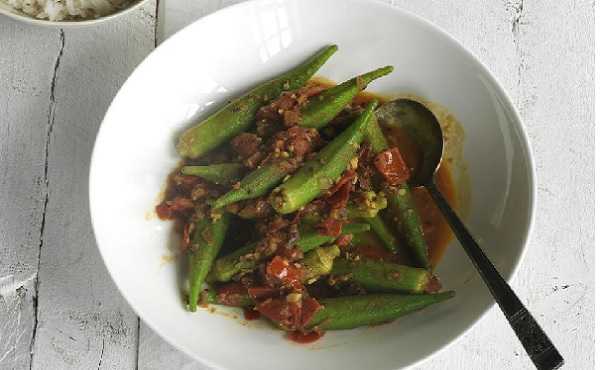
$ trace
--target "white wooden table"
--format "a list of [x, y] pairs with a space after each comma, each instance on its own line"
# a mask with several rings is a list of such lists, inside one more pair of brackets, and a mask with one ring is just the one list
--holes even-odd
[[[161, 40], [195, 19], [238, 1], [192, 0], [149, 0], [142, 8], [118, 20], [94, 27], [62, 30], [33, 27], [0, 17], [0, 369], [206, 369], [159, 338], [132, 312], [111, 281], [97, 251], [89, 220], [87, 179], [90, 155], [97, 129], [112, 98], [127, 76]], [[384, 1], [412, 11], [443, 27], [470, 49], [497, 75], [518, 107], [534, 149], [538, 181], [538, 203], [536, 228], [523, 264], [512, 284], [564, 355], [567, 369], [593, 369], [593, 182], [593, 0], [513, 0], [498, 1], [390, 0]], [[472, 331], [455, 344], [417, 368], [422, 369], [525, 369], [533, 367], [496, 307]]]

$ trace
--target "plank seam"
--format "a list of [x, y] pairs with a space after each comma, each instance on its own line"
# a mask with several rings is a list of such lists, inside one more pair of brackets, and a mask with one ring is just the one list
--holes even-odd
[[140, 318], [138, 315], [137, 320], [137, 328], [136, 345], [137, 351], [136, 349], [135, 364], [135, 369], [138, 370], [139, 368], [139, 362], [140, 342]]
[[154, 47], [156, 48], [158, 44], [158, 27], [159, 21], [158, 23], [159, 13], [159, 6], [160, 0], [156, 0], [155, 10], [154, 25]]
[[97, 370], [100, 370], [102, 365], [103, 358], [105, 346], [105, 341], [103, 337], [102, 344], [99, 360], [97, 367]]
[[49, 200], [49, 155], [51, 135], [53, 131], [55, 116], [55, 91], [58, 71], [65, 46], [65, 39], [64, 30], [60, 28], [59, 35], [59, 48], [54, 65], [52, 78], [50, 83], [49, 104], [49, 109], [45, 145], [44, 172], [43, 178], [44, 190], [44, 203], [42, 209], [42, 218], [40, 228], [38, 250], [38, 263], [34, 287], [34, 294], [32, 298], [33, 308], [34, 313], [32, 337], [30, 345], [30, 369], [33, 368], [33, 360], [34, 352], [33, 352], [38, 325], [38, 318], [39, 312], [38, 299], [40, 282], [39, 275], [41, 259], [41, 253], [44, 243], [44, 233], [46, 222], [47, 207]]
[[525, 67], [525, 57], [521, 42], [520, 26], [524, 25], [523, 19], [524, 9], [524, 0], [520, 0], [515, 4], [508, 4], [508, 7], [513, 9], [514, 13], [511, 22], [511, 31], [513, 38], [513, 42], [515, 46], [518, 60], [517, 73], [517, 88], [519, 89], [521, 85]]

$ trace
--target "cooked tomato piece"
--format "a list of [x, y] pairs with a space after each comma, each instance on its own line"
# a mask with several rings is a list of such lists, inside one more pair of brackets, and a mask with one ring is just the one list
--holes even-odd
[[263, 286], [254, 286], [256, 287], [252, 287], [248, 288], [248, 293], [253, 299], [257, 300], [261, 300], [263, 299], [277, 297], [279, 294], [279, 290], [274, 288]]
[[316, 299], [309, 297], [303, 299], [301, 293], [290, 293], [287, 297], [275, 298], [270, 298], [261, 303], [257, 306], [257, 310], [264, 316], [277, 323], [283, 328], [287, 330], [296, 330], [303, 329], [312, 319], [315, 313], [322, 308]]
[[305, 332], [298, 330], [287, 333], [287, 338], [297, 343], [306, 344], [314, 342], [321, 338], [324, 334], [324, 332], [320, 332], [316, 331]]
[[293, 330], [297, 328], [299, 324], [301, 315], [301, 306], [297, 303], [291, 303], [286, 300], [286, 298], [279, 298], [275, 299], [269, 298], [257, 306], [257, 309], [261, 314], [277, 324], [284, 329], [289, 330]]
[[327, 199], [328, 204], [330, 205], [332, 209], [340, 209], [345, 208], [350, 198], [350, 194], [352, 189], [352, 182], [347, 182]]
[[353, 180], [356, 174], [357, 173], [353, 170], [348, 170], [344, 172], [340, 178], [328, 191], [331, 195], [335, 193], [345, 185]]
[[280, 256], [288, 260], [289, 261], [296, 261], [300, 260], [303, 256], [304, 255], [302, 250], [296, 246], [281, 246], [277, 249], [275, 254]]
[[187, 191], [191, 191], [194, 186], [199, 183], [203, 181], [202, 180], [201, 178], [196, 176], [188, 175], [175, 174], [172, 179], [173, 182], [179, 190]]
[[279, 280], [285, 284], [293, 284], [301, 281], [303, 273], [302, 268], [293, 263], [291, 263], [286, 259], [279, 256], [275, 256], [267, 265], [266, 272], [268, 276], [275, 278]]
[[351, 243], [353, 236], [352, 234], [343, 234], [336, 240], [335, 244], [339, 246], [340, 247], [347, 247]]
[[244, 319], [248, 321], [256, 320], [260, 318], [260, 312], [254, 309], [250, 308], [244, 308], [243, 313], [244, 311]]
[[241, 305], [242, 299], [246, 296], [248, 289], [239, 283], [229, 283], [219, 287], [217, 290], [218, 300], [221, 304], [238, 307]]
[[251, 156], [259, 150], [261, 139], [256, 134], [248, 133], [242, 133], [234, 137], [231, 141], [231, 146], [242, 158], [246, 158]]
[[389, 185], [398, 185], [407, 181], [410, 177], [410, 171], [402, 157], [397, 147], [396, 147], [382, 151], [374, 158], [374, 165], [384, 178]]
[[194, 208], [194, 204], [191, 199], [182, 197], [175, 197], [174, 199], [165, 201], [160, 204], [156, 206], [155, 210], [159, 218], [164, 220], [171, 219], [175, 219], [176, 215], [190, 211]]
[[284, 323], [288, 322], [290, 314], [287, 302], [283, 299], [276, 299], [270, 298], [257, 305], [256, 309], [264, 316], [272, 321], [281, 325], [284, 325]]
[[300, 325], [303, 328], [310, 323], [316, 312], [323, 308], [315, 298], [309, 297], [302, 300], [302, 309]]
[[193, 227], [193, 223], [190, 222], [184, 225], [183, 233], [181, 243], [181, 250], [184, 251], [190, 247], [191, 241], [191, 231]]
[[329, 217], [317, 225], [320, 234], [328, 236], [336, 237], [340, 234], [342, 230], [343, 222], [339, 220]]
[[155, 211], [158, 216], [161, 220], [168, 220], [174, 218], [173, 214], [170, 208], [166, 203], [167, 202], [163, 202], [156, 206]]

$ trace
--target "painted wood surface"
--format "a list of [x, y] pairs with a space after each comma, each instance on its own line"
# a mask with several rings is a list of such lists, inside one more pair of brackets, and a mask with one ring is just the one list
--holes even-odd
[[0, 218], [2, 305], [0, 316], [0, 369], [121, 369], [134, 368], [137, 363], [138, 319], [121, 297], [109, 277], [96, 248], [89, 218], [87, 181], [91, 151], [98, 127], [108, 106], [121, 84], [133, 69], [154, 48], [155, 2], [150, 2], [126, 18], [93, 28], [60, 30], [27, 26], [2, 18], [0, 25], [0, 99], [2, 110], [0, 117], [1, 182], [0, 200], [3, 210]]
[[[119, 20], [91, 28], [61, 30], [33, 27], [0, 17], [0, 229], [0, 369], [208, 369], [167, 344], [134, 315], [112, 283], [96, 249], [90, 224], [87, 197], [87, 179], [90, 153], [99, 124], [110, 101], [129, 73], [160, 41], [196, 19], [239, 0], [151, 0], [141, 8]], [[533, 146], [536, 163], [538, 205], [535, 230], [521, 268], [512, 284], [562, 352], [570, 369], [593, 369], [593, 205], [593, 20], [593, 1], [514, 0], [506, 1], [383, 0], [392, 5], [415, 12], [444, 28], [472, 51], [488, 66], [508, 91], [520, 111]], [[473, 330], [451, 346], [415, 368], [420, 369], [516, 369], [533, 368], [496, 307]]]

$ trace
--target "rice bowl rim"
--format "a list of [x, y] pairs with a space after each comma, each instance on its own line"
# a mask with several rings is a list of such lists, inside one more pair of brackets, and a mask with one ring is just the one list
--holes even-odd
[[96, 18], [90, 19], [51, 21], [47, 19], [43, 19], [35, 18], [22, 12], [21, 10], [17, 10], [3, 0], [0, 0], [0, 15], [4, 15], [15, 20], [39, 26], [54, 28], [73, 28], [93, 25], [116, 18], [136, 9], [149, 0], [132, 0], [129, 5], [110, 14]]

